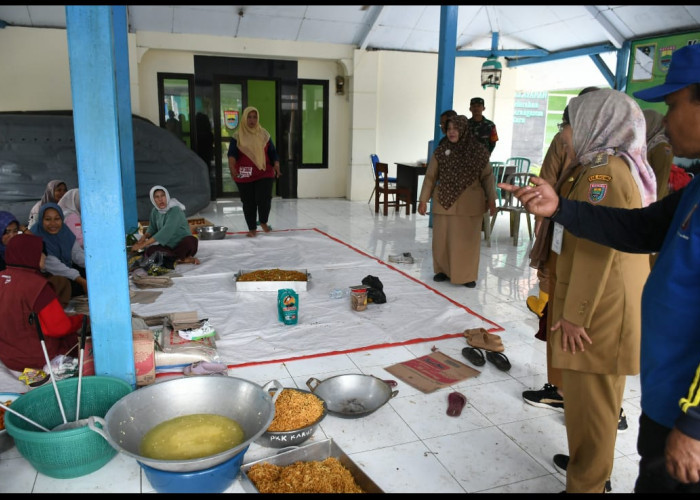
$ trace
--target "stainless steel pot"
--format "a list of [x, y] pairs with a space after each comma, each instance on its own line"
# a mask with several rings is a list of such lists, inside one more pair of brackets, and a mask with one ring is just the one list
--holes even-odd
[[[233, 377], [186, 377], [171, 380], [140, 388], [119, 400], [109, 409], [104, 418], [92, 417], [88, 425], [90, 429], [102, 435], [112, 447], [146, 465], [163, 471], [186, 472], [207, 469], [226, 461], [245, 449], [268, 428], [274, 417], [275, 409], [274, 404], [282, 385], [274, 380], [262, 387], [250, 381]], [[243, 429], [246, 440], [238, 446], [215, 455], [187, 460], [157, 460], [140, 455], [139, 448], [144, 435], [156, 425], [177, 417], [196, 413], [208, 413], [226, 416], [236, 421]], [[272, 397], [269, 391], [275, 388], [275, 393]], [[96, 421], [102, 428], [95, 426]]]
[[[315, 421], [304, 427], [298, 429], [287, 431], [265, 431], [255, 442], [262, 446], [276, 448], [282, 448], [290, 446], [297, 446], [304, 442], [312, 436], [321, 422], [327, 414], [327, 408], [324, 400], [316, 395], [323, 405], [323, 411], [320, 417]], [[294, 388], [287, 388], [300, 392], [310, 394], [310, 392], [305, 390]]]
[[398, 390], [392, 391], [390, 385], [381, 379], [370, 375], [356, 374], [337, 375], [321, 381], [313, 377], [309, 378], [306, 383], [310, 390], [325, 401], [329, 413], [345, 418], [354, 418], [366, 416], [378, 409], [398, 394]]
[[228, 228], [229, 227], [223, 226], [203, 226], [196, 229], [196, 230], [200, 239], [205, 240], [220, 240], [225, 238]]

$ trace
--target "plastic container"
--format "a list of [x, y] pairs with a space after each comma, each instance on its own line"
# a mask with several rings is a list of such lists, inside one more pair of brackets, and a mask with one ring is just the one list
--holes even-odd
[[366, 309], [367, 305], [367, 289], [363, 287], [352, 287], [350, 296], [351, 302], [351, 308], [356, 311], [362, 311]]
[[243, 459], [248, 447], [245, 447], [241, 452], [224, 462], [209, 468], [197, 471], [180, 472], [166, 471], [154, 468], [138, 461], [151, 485], [158, 493], [222, 493], [237, 479]]
[[299, 302], [298, 294], [292, 289], [278, 289], [278, 319], [286, 325], [292, 325], [297, 324], [298, 320]]
[[[13, 438], [19, 453], [39, 472], [50, 477], [62, 479], [79, 477], [93, 472], [101, 468], [113, 458], [117, 452], [105, 439], [87, 426], [55, 432], [44, 432], [20, 418], [8, 412], [5, 416], [5, 423], [7, 431]], [[110, 408], [122, 398], [132, 392], [132, 386], [119, 378], [103, 376], [90, 376], [82, 378], [80, 418], [92, 416], [104, 417]], [[52, 384], [48, 383], [23, 395], [13, 402], [12, 408], [37, 423], [51, 430], [63, 422]], [[69, 422], [75, 420], [75, 412], [78, 378], [74, 377], [58, 381], [57, 386]]]

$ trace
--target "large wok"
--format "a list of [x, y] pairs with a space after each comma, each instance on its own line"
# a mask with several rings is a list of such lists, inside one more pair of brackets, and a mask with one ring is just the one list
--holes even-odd
[[[88, 425], [94, 431], [100, 434], [117, 450], [153, 468], [167, 471], [182, 472], [197, 471], [216, 466], [243, 451], [269, 428], [275, 414], [275, 401], [284, 386], [274, 380], [262, 387], [250, 381], [233, 377], [209, 377], [201, 376], [174, 379], [141, 388], [120, 399], [109, 409], [104, 418], [92, 417]], [[196, 413], [210, 413], [226, 416], [238, 422], [245, 432], [245, 441], [236, 447], [214, 455], [188, 460], [166, 460], [152, 459], [139, 454], [140, 444], [145, 434], [156, 425], [177, 417]], [[274, 397], [268, 392], [275, 388]], [[101, 428], [94, 424], [100, 423]]]
[[329, 413], [345, 418], [354, 418], [366, 416], [378, 409], [398, 394], [398, 390], [392, 392], [390, 384], [383, 380], [370, 375], [356, 374], [347, 374], [331, 377], [322, 381], [312, 377], [307, 380], [306, 384], [313, 393], [325, 401]]

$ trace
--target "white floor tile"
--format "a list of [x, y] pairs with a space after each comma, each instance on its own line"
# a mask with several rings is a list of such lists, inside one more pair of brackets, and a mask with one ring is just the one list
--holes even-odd
[[[536, 271], [529, 267], [529, 253], [532, 243], [523, 225], [517, 247], [511, 243], [507, 217], [498, 217], [489, 248], [482, 240], [478, 282], [475, 289], [433, 281], [430, 218], [392, 214], [386, 217], [374, 213], [373, 205], [339, 199], [314, 199], [294, 200], [274, 198], [270, 220], [273, 229], [316, 228], [386, 263], [390, 254], [412, 252], [414, 264], [389, 264], [494, 324], [501, 336], [513, 368], [503, 373], [487, 362], [485, 366], [475, 368], [460, 353], [467, 344], [463, 337], [336, 355], [234, 368], [228, 374], [263, 385], [275, 379], [284, 386], [308, 389], [307, 381], [313, 378], [321, 381], [339, 374], [362, 373], [397, 382], [396, 396], [370, 415], [360, 418], [343, 418], [329, 414], [306, 444], [331, 438], [387, 493], [557, 493], [565, 489], [565, 477], [555, 472], [550, 458], [556, 453], [567, 453], [563, 414], [549, 409], [533, 407], [521, 400], [524, 389], [540, 389], [546, 381], [545, 343], [533, 338], [540, 321], [525, 305], [526, 296], [539, 293]], [[14, 447], [0, 455], [0, 493], [130, 493], [154, 491], [135, 459], [119, 454], [99, 471], [71, 480], [52, 479], [36, 472]], [[475, 369], [480, 373], [448, 388], [425, 394], [384, 370], [388, 366], [431, 353], [433, 347]], [[632, 492], [639, 460], [636, 449], [640, 403], [639, 376], [627, 378], [623, 404], [630, 429], [617, 437], [612, 492]], [[217, 201], [195, 216], [204, 217], [237, 233], [247, 231], [239, 199]], [[446, 416], [448, 393], [459, 390], [469, 400], [459, 417]], [[272, 456], [279, 451], [252, 443], [244, 458], [244, 464]], [[243, 493], [238, 480], [226, 492]], [[265, 244], [264, 233], [256, 243]]]

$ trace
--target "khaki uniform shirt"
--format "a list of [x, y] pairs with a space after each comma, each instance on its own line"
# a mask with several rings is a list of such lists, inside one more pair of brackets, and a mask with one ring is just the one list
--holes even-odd
[[[553, 367], [600, 374], [633, 375], [639, 373], [642, 290], [650, 270], [648, 255], [626, 253], [579, 238], [564, 230], [562, 248], [556, 260], [556, 281], [552, 313], [552, 325], [562, 317], [568, 321], [585, 328], [593, 343], [585, 345], [585, 352], [562, 352], [562, 330], [548, 332], [548, 341], [552, 342]], [[620, 158], [601, 154], [592, 164], [575, 167], [560, 189], [560, 194], [570, 199], [608, 206], [627, 208], [641, 208], [641, 196], [626, 162]]]

